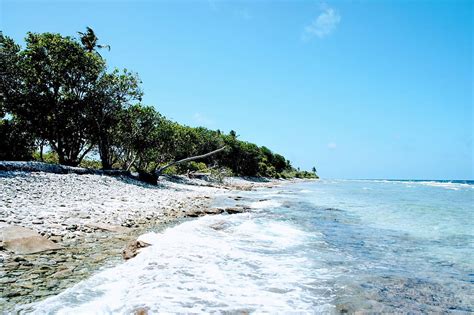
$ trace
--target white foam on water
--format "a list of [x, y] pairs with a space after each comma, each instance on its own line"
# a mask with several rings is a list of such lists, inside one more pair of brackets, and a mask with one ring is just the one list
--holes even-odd
[[250, 204], [250, 207], [256, 209], [273, 208], [281, 206], [281, 203], [275, 200], [270, 199], [272, 200], [267, 200], [254, 202]]
[[470, 186], [474, 187], [474, 186], [466, 184], [457, 183], [443, 182], [437, 182], [427, 181], [425, 182], [419, 182], [420, 185], [430, 186], [433, 187], [437, 187], [452, 190], [458, 190], [464, 188], [469, 188]]
[[[34, 313], [73, 314], [91, 314], [130, 313], [140, 307], [146, 307], [151, 313], [158, 312], [188, 313], [205, 312], [274, 312], [317, 311], [326, 312], [333, 309], [329, 303], [331, 296], [317, 296], [307, 287], [312, 287], [319, 292], [325, 289], [323, 280], [319, 286], [314, 276], [315, 271], [308, 257], [291, 251], [307, 242], [309, 235], [289, 223], [255, 218], [248, 214], [226, 215], [204, 217], [197, 220], [186, 222], [160, 233], [147, 233], [139, 238], [154, 245], [143, 249], [138, 256], [122, 264], [99, 273], [60, 294], [33, 305]], [[331, 276], [322, 271], [320, 280]]]

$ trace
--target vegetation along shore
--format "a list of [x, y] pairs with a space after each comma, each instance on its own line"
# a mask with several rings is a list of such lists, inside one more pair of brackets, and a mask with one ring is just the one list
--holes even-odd
[[[100, 44], [92, 29], [87, 28], [86, 32], [79, 32], [78, 38], [50, 33], [27, 33], [24, 49], [5, 34], [0, 34], [1, 73], [0, 88], [0, 160], [38, 160], [70, 166], [83, 166], [107, 170], [114, 169], [137, 172], [141, 179], [153, 184], [162, 173], [173, 174], [200, 172], [241, 176], [258, 176], [274, 178], [316, 178], [316, 168], [312, 172], [296, 170], [285, 157], [272, 151], [266, 147], [240, 140], [236, 132], [232, 130], [228, 133], [201, 127], [189, 127], [167, 119], [152, 106], [146, 106], [140, 103], [143, 95], [138, 74], [125, 69], [109, 71], [105, 60], [98, 51], [102, 48], [111, 48]], [[198, 160], [192, 160], [197, 156], [203, 156]], [[187, 163], [175, 163], [183, 160]]]
[[[235, 131], [225, 132], [181, 125], [164, 117], [153, 107], [140, 104], [143, 93], [138, 75], [128, 70], [108, 70], [105, 60], [99, 52], [100, 48], [111, 48], [100, 44], [94, 32], [89, 28], [77, 38], [49, 33], [27, 33], [24, 48], [0, 32], [0, 192], [0, 309], [8, 311], [57, 293], [89, 276], [99, 268], [132, 258], [147, 244], [136, 239], [147, 230], [158, 230], [181, 220], [211, 214], [233, 214], [252, 210], [239, 204], [238, 191], [272, 186], [293, 178], [317, 178], [315, 167], [311, 172], [298, 170], [284, 157], [263, 146], [240, 140]], [[223, 196], [232, 202], [227, 207], [216, 207], [213, 202], [215, 196]]]

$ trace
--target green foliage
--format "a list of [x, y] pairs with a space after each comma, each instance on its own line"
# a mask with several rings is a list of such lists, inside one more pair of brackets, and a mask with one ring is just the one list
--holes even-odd
[[221, 168], [212, 169], [210, 170], [211, 174], [211, 179], [219, 183], [223, 183], [223, 182], [226, 177], [230, 177], [235, 175], [234, 174], [230, 168], [225, 167], [221, 167]]
[[95, 169], [100, 170], [98, 169], [103, 169], [102, 164], [100, 161], [86, 158], [84, 158], [79, 165], [79, 166], [84, 168]]
[[163, 172], [163, 174], [170, 175], [177, 175], [178, 173], [177, 167], [176, 166], [172, 166], [168, 168]]
[[[78, 42], [69, 37], [64, 37], [58, 34], [47, 33], [39, 34], [29, 33], [25, 39], [26, 48], [18, 53], [10, 49], [10, 58], [16, 62], [11, 65], [12, 71], [7, 74], [7, 80], [16, 83], [9, 85], [2, 85], [3, 103], [4, 108], [26, 127], [28, 131], [47, 141], [53, 150], [58, 153], [60, 163], [71, 165], [77, 165], [88, 151], [92, 149], [90, 138], [87, 111], [91, 97], [92, 87], [106, 67], [104, 62], [98, 55], [86, 52]], [[9, 46], [10, 39], [1, 36], [2, 46]]]
[[0, 120], [0, 160], [10, 160], [14, 161], [23, 160], [31, 160], [35, 145], [34, 143], [35, 139], [28, 133], [24, 131], [22, 127], [13, 121], [4, 119], [5, 120]]
[[[284, 156], [272, 152], [269, 148], [240, 140], [238, 134], [232, 129], [228, 134], [201, 127], [195, 128], [179, 124], [165, 118], [153, 107], [140, 104], [143, 93], [140, 87], [141, 82], [138, 75], [127, 70], [107, 72], [106, 62], [96, 50], [110, 47], [106, 45], [99, 45], [97, 36], [90, 27], [84, 32], [79, 32], [79, 39], [52, 33], [28, 33], [25, 40], [26, 45], [24, 49], [0, 32], [0, 120], [0, 159], [41, 159], [35, 143], [53, 150], [43, 155], [42, 160], [52, 163], [107, 169], [114, 167], [136, 171], [143, 175], [150, 174], [167, 163], [210, 152], [225, 146], [226, 150], [200, 160], [174, 166], [165, 170], [166, 174], [185, 173], [189, 171], [208, 171], [219, 181], [225, 176], [233, 175], [244, 176], [260, 176], [278, 178], [317, 178], [315, 167], [312, 172], [296, 170]], [[100, 161], [83, 159], [92, 149], [100, 155]]]
[[128, 113], [124, 110], [129, 107], [131, 103], [136, 100], [140, 100], [143, 94], [139, 87], [140, 81], [137, 75], [125, 70], [121, 73], [116, 69], [111, 73], [103, 73], [96, 84], [94, 88], [88, 109], [89, 124], [92, 136], [91, 141], [97, 145], [102, 165], [104, 169], [110, 169], [114, 163], [118, 161], [120, 152], [120, 142], [121, 138], [120, 129], [120, 121]]
[[34, 160], [43, 162], [51, 164], [59, 164], [59, 161], [57, 153], [52, 151], [43, 153], [42, 158], [41, 157], [40, 151], [35, 151], [33, 155]]
[[179, 173], [183, 174], [189, 171], [192, 172], [202, 172], [207, 170], [208, 168], [206, 164], [202, 162], [198, 162], [192, 161], [190, 162], [177, 165], [178, 170], [179, 168]]

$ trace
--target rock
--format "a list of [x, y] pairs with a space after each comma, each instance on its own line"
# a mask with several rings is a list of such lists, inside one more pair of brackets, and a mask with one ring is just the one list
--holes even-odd
[[207, 214], [214, 215], [220, 214], [224, 212], [224, 209], [220, 208], [207, 208], [209, 209], [206, 209], [203, 211]]
[[242, 208], [233, 207], [231, 208], [226, 208], [225, 211], [229, 214], [236, 214], [245, 212], [246, 211]]
[[133, 310], [133, 314], [136, 315], [147, 315], [148, 313], [148, 309], [143, 307], [140, 307]]
[[18, 226], [1, 226], [0, 230], [3, 246], [4, 248], [17, 254], [29, 254], [41, 252], [51, 250], [57, 250], [63, 248], [57, 244], [41, 236], [36, 232], [30, 229]]
[[103, 230], [113, 232], [121, 232], [125, 233], [129, 231], [130, 231], [130, 229], [126, 227], [123, 226], [113, 225], [105, 223], [87, 223], [86, 226], [90, 227], [90, 228]]
[[79, 227], [75, 224], [73, 224], [71, 225], [66, 227], [66, 230], [73, 231], [74, 231]]
[[186, 213], [187, 218], [188, 217], [197, 217], [205, 215], [205, 213], [200, 210], [192, 210]]
[[56, 278], [62, 278], [71, 274], [72, 272], [72, 270], [70, 269], [65, 269], [63, 270], [57, 271], [57, 272], [51, 275], [51, 277]]
[[228, 227], [228, 223], [224, 221], [220, 221], [215, 223], [209, 226], [211, 227], [211, 228], [215, 230], [222, 230]]
[[19, 296], [23, 295], [21, 293], [21, 291], [10, 291], [6, 293], [3, 296], [7, 298], [10, 298]]
[[62, 237], [60, 236], [54, 235], [56, 236], [51, 236], [49, 239], [54, 242], [57, 243], [62, 241]]
[[138, 254], [140, 249], [143, 248], [150, 246], [151, 244], [143, 242], [144, 241], [134, 240], [136, 241], [132, 241], [126, 245], [122, 252], [122, 257], [126, 260], [127, 260], [134, 257]]

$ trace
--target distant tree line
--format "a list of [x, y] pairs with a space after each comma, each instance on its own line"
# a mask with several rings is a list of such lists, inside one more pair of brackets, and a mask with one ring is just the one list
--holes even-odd
[[[176, 166], [169, 172], [184, 173], [190, 170], [201, 170], [217, 167], [226, 167], [233, 175], [276, 177], [316, 177], [315, 172], [302, 172], [295, 170], [287, 159], [265, 147], [239, 140], [235, 130], [228, 134], [200, 127], [194, 128], [182, 125], [165, 118], [151, 106], [145, 106], [140, 103], [143, 93], [140, 87], [141, 82], [137, 74], [126, 70], [107, 71], [105, 59], [99, 54], [98, 49], [111, 47], [98, 44], [98, 39], [91, 28], [87, 28], [86, 32], [80, 34], [79, 39], [52, 33], [28, 33], [25, 39], [26, 44], [24, 50], [10, 38], [0, 33], [0, 160], [46, 160], [70, 166], [86, 165], [109, 169], [116, 168], [141, 172], [153, 172], [167, 162], [205, 153], [226, 146], [225, 151], [199, 161]], [[94, 151], [100, 158], [100, 163], [84, 162], [85, 157]]]

